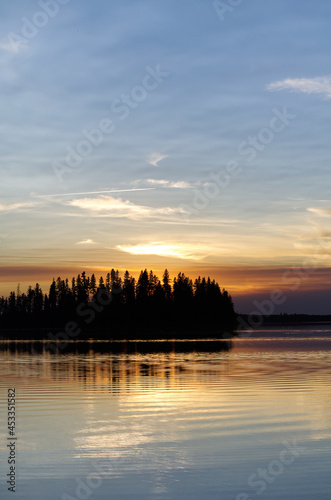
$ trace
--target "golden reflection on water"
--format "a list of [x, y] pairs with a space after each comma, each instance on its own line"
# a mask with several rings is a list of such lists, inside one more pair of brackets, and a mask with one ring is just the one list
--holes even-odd
[[[199, 442], [217, 442], [229, 456], [239, 445], [243, 453], [256, 454], [252, 443], [281, 442], [283, 438], [295, 435], [321, 442], [331, 438], [331, 390], [330, 386], [331, 364], [331, 341], [323, 338], [323, 347], [318, 341], [287, 344], [274, 340], [239, 339], [220, 345], [211, 352], [195, 343], [193, 351], [174, 344], [167, 345], [164, 353], [160, 348], [128, 344], [115, 349], [111, 346], [75, 346], [56, 355], [51, 354], [44, 345], [34, 346], [33, 350], [26, 344], [2, 345], [0, 387], [5, 390], [9, 384], [16, 386], [19, 396], [21, 427], [25, 435], [21, 449], [33, 464], [40, 466], [37, 455], [43, 456], [45, 449], [57, 450], [70, 462], [111, 457], [117, 464], [134, 456], [140, 465], [146, 454], [153, 454], [153, 447], [166, 447], [175, 454], [178, 467], [188, 467], [194, 460], [188, 448], [199, 446]], [[43, 462], [50, 463], [55, 458], [47, 455]], [[167, 465], [161, 460], [158, 470]], [[189, 446], [182, 443], [195, 443]]]

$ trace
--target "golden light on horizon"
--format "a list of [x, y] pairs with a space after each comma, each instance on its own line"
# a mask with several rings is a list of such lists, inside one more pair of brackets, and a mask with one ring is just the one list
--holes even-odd
[[166, 257], [175, 257], [181, 259], [194, 260], [199, 261], [205, 257], [206, 249], [203, 245], [181, 244], [166, 244], [158, 242], [153, 243], [133, 245], [130, 246], [118, 245], [117, 248], [125, 252], [135, 255], [152, 255]]

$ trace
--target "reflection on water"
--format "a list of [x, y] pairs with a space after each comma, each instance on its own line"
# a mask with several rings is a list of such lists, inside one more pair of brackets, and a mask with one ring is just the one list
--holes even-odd
[[[73, 344], [55, 354], [42, 343], [2, 343], [0, 354], [1, 423], [6, 421], [7, 388], [14, 386], [17, 391], [17, 414], [19, 470], [16, 498], [39, 499], [79, 498], [166, 499], [230, 499], [271, 498], [275, 499], [310, 498], [331, 499], [328, 467], [331, 456], [331, 400], [330, 396], [331, 354], [331, 334], [327, 332], [275, 332], [253, 333], [231, 341], [189, 342], [133, 342]], [[286, 443], [293, 446], [293, 439], [303, 450], [280, 472], [261, 479], [256, 472], [278, 461]], [[1, 499], [8, 494], [4, 480], [7, 471], [6, 454], [1, 469]], [[1, 425], [0, 439], [2, 444], [7, 440], [7, 428]], [[259, 494], [256, 481], [265, 482], [265, 490]]]

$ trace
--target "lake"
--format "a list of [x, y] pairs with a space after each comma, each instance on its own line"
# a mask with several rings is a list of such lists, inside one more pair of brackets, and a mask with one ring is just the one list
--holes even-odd
[[[63, 500], [84, 499], [225, 500], [272, 499], [331, 500], [331, 334], [330, 327], [293, 329], [243, 332], [241, 337], [232, 340], [203, 342], [150, 342], [70, 344], [56, 354], [44, 344], [31, 345], [23, 342], [1, 344], [0, 382], [1, 498]], [[8, 389], [15, 389], [15, 428], [11, 437], [7, 428], [7, 405]], [[15, 460], [15, 494], [8, 490], [7, 475], [10, 471], [10, 451]]]

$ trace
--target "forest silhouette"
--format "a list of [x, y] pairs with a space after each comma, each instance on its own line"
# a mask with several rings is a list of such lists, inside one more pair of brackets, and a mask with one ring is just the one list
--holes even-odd
[[83, 272], [70, 280], [58, 278], [51, 283], [48, 293], [44, 293], [38, 283], [33, 287], [29, 287], [26, 293], [21, 293], [19, 287], [8, 296], [0, 298], [0, 329], [5, 330], [26, 330], [58, 329], [67, 324], [71, 332], [90, 332], [94, 338], [102, 332], [101, 338], [118, 338], [137, 333], [145, 332], [147, 338], [153, 338], [163, 332], [194, 332], [202, 334], [212, 331], [218, 332], [234, 329], [236, 322], [236, 317], [231, 296], [212, 278], [199, 277], [193, 281], [181, 271], [172, 281], [166, 268], [161, 281], [152, 271], [142, 270], [137, 281], [127, 270], [122, 278], [117, 270], [112, 269], [104, 279], [101, 275], [97, 282], [95, 275], [88, 276]]

